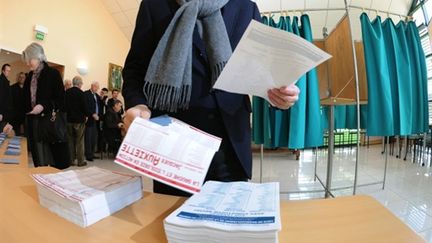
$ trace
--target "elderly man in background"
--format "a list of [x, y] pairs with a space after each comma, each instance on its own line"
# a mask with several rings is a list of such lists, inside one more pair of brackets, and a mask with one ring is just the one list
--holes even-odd
[[[65, 95], [65, 99], [67, 116], [67, 122], [68, 143], [71, 156], [71, 165], [84, 166], [88, 164], [84, 161], [84, 147], [84, 137], [86, 125], [87, 116], [91, 116], [88, 108], [87, 107], [85, 93], [81, 90], [83, 83], [81, 76], [75, 76], [72, 81], [73, 87], [67, 90]], [[77, 160], [77, 163], [74, 161]]]
[[64, 82], [64, 87], [65, 91], [73, 87], [73, 84], [71, 80], [70, 79], [66, 79]]
[[85, 134], [85, 156], [87, 161], [92, 161], [96, 158], [94, 154], [95, 152], [95, 148], [97, 141], [97, 127], [100, 115], [99, 106], [100, 100], [101, 100], [98, 94], [99, 86], [99, 82], [93, 82], [89, 90], [85, 91], [86, 103], [89, 110], [89, 114], [92, 114], [88, 118], [86, 125]]

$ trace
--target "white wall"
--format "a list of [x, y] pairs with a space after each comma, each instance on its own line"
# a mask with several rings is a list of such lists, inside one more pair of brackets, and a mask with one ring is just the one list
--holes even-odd
[[44, 41], [38, 42], [44, 46], [47, 57], [52, 62], [65, 65], [65, 78], [71, 78], [78, 74], [76, 68], [79, 62], [87, 63], [90, 72], [84, 77], [84, 89], [87, 89], [92, 81], [99, 81], [102, 87], [107, 86], [108, 72], [108, 62], [123, 66], [130, 44], [100, 1], [96, 0], [20, 0], [9, 1], [0, 0], [0, 48], [7, 49], [19, 53], [29, 44], [35, 41], [34, 25], [39, 24], [48, 28], [48, 34]]

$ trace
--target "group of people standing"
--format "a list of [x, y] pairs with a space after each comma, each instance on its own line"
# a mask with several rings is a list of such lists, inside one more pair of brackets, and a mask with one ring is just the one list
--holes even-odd
[[94, 155], [96, 150], [104, 152], [107, 144], [110, 151], [115, 152], [119, 145], [121, 138], [121, 128], [123, 127], [122, 118], [122, 103], [118, 98], [119, 90], [112, 90], [112, 98], [108, 98], [108, 90], [104, 87], [98, 95], [99, 87], [99, 82], [93, 82], [90, 89], [86, 91], [82, 91], [83, 81], [80, 76], [76, 76], [71, 80], [72, 85], [69, 89], [66, 80], [65, 85], [65, 99], [67, 119], [67, 124], [68, 142], [71, 153], [71, 157], [72, 165], [85, 166], [87, 161], [92, 161], [97, 157]]
[[[72, 165], [82, 166], [87, 165], [86, 161], [94, 161], [96, 150], [105, 151], [106, 144], [111, 152], [115, 152], [121, 142], [122, 114], [122, 103], [118, 98], [119, 90], [112, 90], [112, 98], [108, 99], [108, 91], [105, 87], [98, 95], [99, 87], [99, 82], [92, 82], [90, 90], [82, 91], [83, 81], [78, 75], [72, 79], [70, 84], [66, 80], [65, 85], [59, 71], [49, 66], [42, 46], [36, 43], [32, 43], [22, 52], [22, 58], [31, 71], [27, 74], [19, 73], [17, 79], [17, 83], [11, 86], [8, 79], [11, 72], [11, 65], [5, 63], [2, 67], [2, 73], [0, 77], [0, 132], [9, 133], [13, 131], [18, 135], [24, 135], [28, 137], [29, 147], [35, 167], [50, 165], [60, 169], [65, 169]], [[67, 138], [61, 141], [49, 142], [43, 140], [40, 129], [41, 119], [45, 116], [50, 116], [53, 111], [61, 112], [66, 114], [66, 128]]]

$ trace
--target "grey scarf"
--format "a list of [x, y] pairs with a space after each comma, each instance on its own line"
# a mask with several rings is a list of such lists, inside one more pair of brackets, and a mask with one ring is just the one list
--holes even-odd
[[165, 111], [174, 112], [180, 109], [188, 109], [192, 87], [192, 48], [194, 28], [197, 23], [207, 51], [211, 72], [211, 80], [213, 84], [220, 74], [232, 54], [232, 50], [222, 15], [220, 9], [227, 4], [229, 0], [176, 0], [181, 5], [165, 32], [158, 45], [151, 60], [146, 74], [144, 87], [143, 91], [150, 108]]

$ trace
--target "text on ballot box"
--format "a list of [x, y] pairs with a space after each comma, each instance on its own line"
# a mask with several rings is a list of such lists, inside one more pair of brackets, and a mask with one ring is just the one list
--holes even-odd
[[130, 127], [127, 134], [121, 145], [116, 157], [115, 162], [123, 166], [160, 182], [193, 194], [199, 192], [203, 183], [211, 162], [214, 155], [219, 149], [222, 139], [204, 132], [181, 121], [167, 116], [163, 116], [148, 120], [140, 118], [136, 118]]

